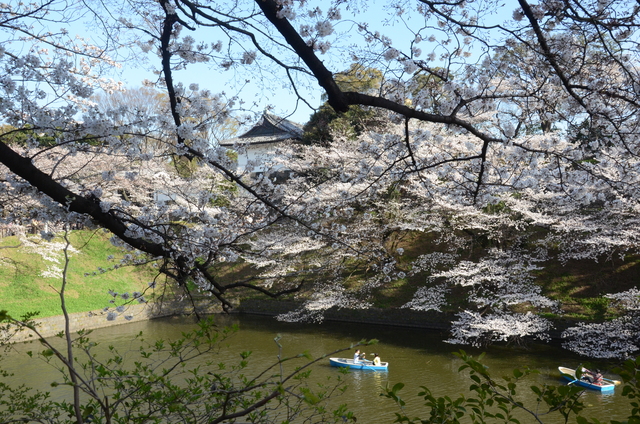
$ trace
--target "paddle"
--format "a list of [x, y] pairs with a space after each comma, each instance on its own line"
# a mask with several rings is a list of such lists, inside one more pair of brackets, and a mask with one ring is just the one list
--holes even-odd
[[[606, 378], [602, 378], [602, 380], [610, 382], [617, 386], [621, 384], [621, 381], [608, 379]], [[568, 385], [570, 385], [580, 380], [578, 378], [568, 383]]]
[[358, 364], [361, 366], [361, 369], [371, 369], [375, 371], [375, 369], [372, 365], [368, 365], [366, 362], [372, 363], [370, 362], [372, 361], [368, 361], [364, 360], [366, 361], [362, 361]]
[[378, 371], [379, 370], [378, 366], [373, 365], [373, 361], [364, 359], [360, 361], [359, 365], [361, 365], [362, 369], [369, 369], [374, 371]]

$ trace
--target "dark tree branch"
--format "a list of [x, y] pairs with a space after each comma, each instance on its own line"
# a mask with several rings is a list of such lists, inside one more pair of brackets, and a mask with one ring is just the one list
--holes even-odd
[[328, 102], [337, 112], [347, 112], [349, 105], [343, 93], [339, 88], [334, 79], [333, 75], [316, 55], [312, 46], [308, 46], [307, 44], [287, 19], [278, 17], [278, 13], [282, 7], [274, 0], [256, 0], [257, 5], [261, 8], [265, 16], [281, 34], [298, 55], [307, 65], [317, 80], [319, 84], [325, 91], [328, 97]]
[[34, 187], [51, 198], [63, 207], [67, 207], [69, 211], [90, 216], [125, 242], [135, 248], [157, 257], [169, 257], [169, 253], [162, 245], [131, 237], [126, 234], [127, 228], [120, 219], [108, 212], [103, 212], [99, 204], [90, 198], [74, 193], [57, 182], [38, 168], [28, 159], [23, 157], [10, 148], [4, 143], [0, 142], [0, 161], [12, 172], [30, 183]]

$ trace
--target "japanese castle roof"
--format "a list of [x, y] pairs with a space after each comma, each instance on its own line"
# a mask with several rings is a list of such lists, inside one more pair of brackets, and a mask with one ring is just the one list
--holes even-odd
[[274, 143], [289, 140], [302, 140], [303, 129], [300, 125], [288, 120], [266, 112], [264, 112], [260, 120], [249, 130], [238, 137], [227, 140], [220, 144], [221, 146], [230, 147], [237, 143], [252, 145]]

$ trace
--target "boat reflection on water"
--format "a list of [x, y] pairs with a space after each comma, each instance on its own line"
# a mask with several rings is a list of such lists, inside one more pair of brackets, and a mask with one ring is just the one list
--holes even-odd
[[[476, 357], [483, 352], [487, 353], [482, 362], [496, 379], [512, 374], [514, 368], [530, 367], [538, 370], [540, 374], [532, 374], [518, 385], [518, 396], [524, 404], [536, 405], [537, 396], [528, 388], [532, 385], [559, 385], [563, 383], [558, 372], [558, 363], [580, 363], [581, 358], [551, 345], [533, 345], [525, 349], [491, 346], [481, 350], [444, 343], [442, 334], [428, 330], [356, 323], [328, 322], [321, 324], [284, 323], [262, 316], [233, 315], [216, 317], [218, 326], [239, 325], [239, 332], [224, 341], [224, 346], [215, 356], [215, 363], [234, 364], [239, 360], [238, 352], [252, 351], [246, 372], [258, 374], [274, 364], [279, 356], [292, 357], [307, 351], [312, 358], [321, 358], [328, 353], [342, 349], [345, 355], [361, 340], [379, 339], [375, 348], [367, 351], [367, 357], [372, 352], [379, 352], [381, 357], [390, 364], [386, 372], [351, 370], [344, 374], [343, 368], [332, 367], [325, 357], [311, 368], [310, 384], [333, 382], [339, 377], [348, 389], [343, 392], [335, 392], [328, 407], [344, 404], [357, 416], [358, 422], [377, 423], [389, 423], [394, 421], [399, 408], [393, 400], [380, 396], [386, 386], [392, 387], [400, 382], [405, 385], [399, 395], [405, 403], [404, 412], [411, 416], [429, 418], [421, 387], [426, 386], [435, 397], [449, 396], [453, 399], [468, 392], [473, 382], [466, 371], [458, 371], [464, 362], [452, 353], [461, 349]], [[191, 318], [168, 318], [122, 325], [93, 331], [91, 338], [100, 342], [98, 348], [108, 355], [108, 346], [113, 345], [122, 351], [137, 351], [139, 346], [131, 340], [141, 331], [146, 340], [176, 340], [196, 325]], [[40, 361], [30, 360], [26, 352], [34, 349], [33, 345], [25, 344], [4, 355], [3, 367], [16, 375], [3, 381], [13, 385], [23, 384], [51, 392], [52, 398], [61, 400], [72, 394], [68, 386], [59, 385], [54, 388], [50, 383], [60, 380], [60, 375], [50, 366]], [[628, 399], [621, 395], [622, 390], [614, 390], [615, 395], [603, 396], [604, 393], [588, 390], [580, 398], [587, 407], [582, 415], [600, 420], [626, 420], [631, 410]], [[562, 424], [562, 417], [545, 416], [544, 424]], [[520, 422], [530, 422], [531, 416], [523, 416]], [[299, 362], [289, 362], [292, 368], [299, 366]], [[273, 342], [278, 334], [278, 344]]]

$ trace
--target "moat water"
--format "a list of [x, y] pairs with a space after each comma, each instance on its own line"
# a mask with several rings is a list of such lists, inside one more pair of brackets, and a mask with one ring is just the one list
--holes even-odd
[[[369, 358], [374, 351], [390, 364], [387, 372], [353, 371], [343, 377], [349, 388], [335, 400], [345, 404], [356, 414], [359, 423], [392, 423], [399, 408], [392, 401], [380, 396], [382, 387], [402, 382], [405, 386], [401, 393], [408, 416], [428, 418], [424, 402], [417, 394], [422, 386], [428, 387], [434, 395], [456, 397], [461, 394], [470, 395], [468, 389], [472, 383], [467, 373], [457, 371], [463, 362], [452, 353], [462, 348], [474, 356], [486, 351], [486, 356], [482, 360], [494, 377], [510, 375], [514, 368], [531, 367], [540, 372], [521, 384], [521, 400], [530, 407], [535, 407], [535, 396], [527, 389], [532, 384], [564, 385], [556, 368], [560, 365], [574, 368], [586, 360], [552, 345], [538, 344], [526, 348], [493, 346], [482, 350], [445, 343], [446, 334], [429, 330], [376, 325], [328, 322], [317, 324], [281, 323], [270, 317], [243, 315], [217, 317], [220, 325], [238, 324], [241, 330], [225, 342], [215, 361], [237, 363], [241, 351], [252, 351], [249, 370], [260, 370], [274, 362], [279, 351], [274, 338], [278, 335], [285, 356], [307, 351], [315, 358], [364, 339], [379, 339], [378, 344], [364, 348]], [[170, 318], [134, 323], [96, 330], [90, 335], [103, 346], [114, 345], [122, 349], [133, 348], [132, 337], [142, 330], [147, 340], [159, 339], [170, 340], [195, 327], [193, 320], [186, 318]], [[18, 352], [5, 354], [1, 366], [15, 375], [7, 381], [12, 384], [21, 384], [50, 391], [54, 399], [70, 398], [70, 388], [62, 386], [52, 388], [50, 383], [61, 380], [58, 372], [49, 365], [27, 356], [25, 351], [41, 349], [34, 343], [18, 346]], [[587, 407], [582, 415], [606, 422], [625, 419], [629, 413], [629, 401], [621, 396], [622, 388], [618, 386], [613, 393], [606, 394], [586, 390], [581, 398]], [[339, 370], [330, 366], [327, 358], [313, 366], [312, 378], [323, 380], [339, 377]], [[560, 415], [541, 417], [542, 422], [550, 424], [563, 423]], [[597, 363], [607, 377], [618, 378], [605, 372], [612, 364]], [[532, 417], [521, 416], [521, 423], [534, 422]], [[353, 349], [336, 356], [352, 357]]]

